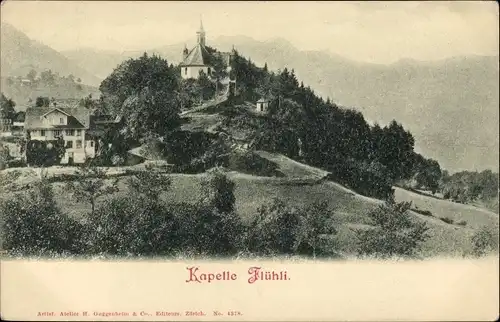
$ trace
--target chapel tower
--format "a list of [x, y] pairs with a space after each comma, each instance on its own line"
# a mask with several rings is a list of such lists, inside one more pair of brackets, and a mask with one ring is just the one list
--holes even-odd
[[198, 32], [197, 30], [197, 41], [201, 46], [205, 46], [205, 33], [201, 19], [200, 20], [200, 28]]

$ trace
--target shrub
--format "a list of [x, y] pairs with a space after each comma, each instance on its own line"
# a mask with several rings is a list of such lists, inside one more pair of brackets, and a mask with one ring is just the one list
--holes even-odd
[[260, 207], [257, 215], [251, 223], [248, 229], [247, 244], [248, 251], [258, 254], [291, 254], [296, 253], [299, 248], [301, 241], [301, 229], [302, 219], [300, 214], [296, 209], [288, 207], [283, 200], [275, 199], [272, 204]]
[[171, 211], [158, 203], [150, 202], [145, 197], [132, 198], [128, 197], [118, 197], [107, 200], [93, 213], [89, 214], [84, 233], [86, 252], [90, 254], [125, 255], [147, 256], [152, 255], [169, 255], [179, 246], [176, 237], [177, 223]]
[[457, 225], [464, 226], [468, 225], [466, 224], [468, 223], [464, 220], [457, 222]]
[[327, 202], [317, 202], [309, 206], [307, 206], [300, 211], [303, 213], [300, 233], [301, 231], [301, 240], [299, 252], [303, 254], [311, 255], [315, 258], [317, 254], [331, 254], [332, 250], [331, 240], [328, 238], [337, 233], [332, 221], [332, 213], [328, 210], [328, 206]]
[[242, 153], [232, 153], [229, 159], [229, 168], [232, 170], [253, 175], [262, 176], [279, 176], [283, 175], [278, 171], [278, 166], [273, 162], [261, 157], [254, 152], [250, 151]]
[[447, 217], [440, 217], [440, 219], [444, 222], [448, 224], [453, 224], [454, 222], [455, 221], [451, 218]]
[[233, 212], [235, 203], [234, 189], [235, 185], [220, 168], [213, 168], [208, 174], [208, 176], [203, 179], [201, 183], [205, 201], [210, 205], [217, 209], [220, 212]]
[[4, 233], [3, 248], [15, 254], [28, 255], [44, 255], [66, 253], [78, 253], [81, 251], [80, 236], [82, 229], [81, 224], [73, 219], [62, 213], [57, 207], [55, 203], [51, 187], [46, 181], [36, 182], [33, 189], [24, 194], [20, 194], [15, 197], [4, 202], [0, 206], [0, 211], [3, 215], [2, 230]]
[[329, 179], [340, 183], [363, 195], [388, 200], [394, 198], [394, 189], [392, 189], [392, 183], [389, 178], [384, 167], [378, 163], [374, 162], [371, 163], [361, 162], [354, 160], [348, 160], [344, 161], [339, 161], [328, 168], [331, 173]]
[[492, 230], [487, 227], [482, 227], [473, 234], [471, 238], [472, 250], [472, 255], [478, 257], [483, 256], [496, 250], [498, 250], [498, 238]]
[[367, 255], [385, 258], [395, 256], [411, 257], [415, 256], [420, 246], [428, 237], [428, 228], [425, 222], [414, 220], [408, 210], [410, 209], [411, 203], [405, 202], [397, 203], [393, 201], [389, 201], [367, 214], [375, 227], [364, 230], [361, 229], [355, 230], [358, 241], [358, 250], [361, 255]]
[[47, 141], [29, 140], [27, 144], [26, 153], [26, 160], [27, 164], [31, 164], [37, 166], [48, 166], [52, 165], [59, 164], [61, 160], [65, 153], [65, 144], [61, 137], [60, 139]]
[[425, 216], [433, 216], [432, 212], [428, 210], [425, 210], [417, 209], [417, 207], [416, 207], [412, 209], [413, 211]]
[[241, 241], [243, 233], [243, 227], [237, 214], [233, 212], [219, 212], [215, 208], [202, 204], [195, 205], [183, 203], [172, 206], [173, 211], [176, 215], [177, 221], [181, 223], [178, 227], [178, 237], [182, 251], [192, 252], [196, 254], [213, 255], [226, 255], [235, 254], [241, 247]]

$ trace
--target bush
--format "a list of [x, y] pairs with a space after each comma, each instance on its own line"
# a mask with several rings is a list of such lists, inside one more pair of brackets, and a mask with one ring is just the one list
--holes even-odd
[[424, 210], [418, 209], [416, 207], [411, 210], [425, 216], [433, 216], [432, 212], [428, 210]]
[[272, 204], [260, 207], [257, 215], [251, 223], [248, 229], [247, 244], [248, 250], [253, 253], [266, 255], [269, 254], [293, 254], [298, 251], [301, 241], [301, 228], [302, 220], [301, 215], [298, 210], [287, 206], [283, 200], [275, 199]]
[[65, 146], [64, 140], [60, 139], [55, 140], [45, 141], [32, 140], [28, 141], [26, 151], [26, 163], [31, 165], [40, 166], [49, 166], [59, 164], [61, 160], [65, 153]]
[[52, 190], [50, 186], [47, 182], [42, 181], [35, 184], [33, 189], [24, 194], [20, 194], [13, 198], [3, 202], [0, 206], [0, 211], [3, 215], [2, 230], [5, 234], [3, 242], [3, 248], [13, 254], [30, 255], [45, 255], [67, 253], [80, 253], [82, 246], [80, 242], [81, 240], [82, 227], [80, 223], [62, 213], [57, 207], [54, 200]]
[[253, 151], [249, 151], [242, 153], [232, 153], [229, 159], [229, 168], [232, 170], [252, 175], [272, 177], [273, 176], [282, 176], [281, 172], [278, 171], [278, 166], [273, 162], [261, 157]]
[[454, 222], [454, 220], [448, 217], [440, 217], [440, 219], [444, 222], [448, 224], [453, 224]]
[[466, 224], [468, 223], [464, 220], [457, 222], [457, 225], [464, 226], [468, 225]]
[[472, 250], [472, 255], [478, 257], [483, 256], [496, 250], [498, 250], [498, 238], [492, 230], [487, 227], [482, 227], [473, 234], [471, 238]]
[[366, 255], [385, 258], [395, 256], [414, 257], [417, 253], [421, 244], [429, 237], [427, 232], [428, 228], [425, 222], [414, 220], [408, 210], [410, 209], [411, 203], [405, 202], [397, 203], [393, 201], [388, 201], [368, 214], [372, 222], [375, 227], [364, 230], [361, 229], [355, 230], [358, 241], [358, 252], [362, 255]]
[[381, 165], [377, 163], [372, 163], [368, 164], [354, 160], [348, 160], [344, 161], [340, 161], [327, 169], [331, 172], [329, 179], [340, 183], [363, 195], [388, 200], [394, 198], [394, 190], [392, 187], [392, 183], [388, 178], [385, 168]]
[[86, 253], [91, 254], [124, 255], [146, 256], [155, 255], [169, 255], [179, 246], [176, 237], [177, 223], [172, 212], [164, 206], [150, 202], [145, 197], [132, 198], [128, 196], [114, 198], [104, 201], [103, 205], [89, 215], [85, 228], [84, 239]]

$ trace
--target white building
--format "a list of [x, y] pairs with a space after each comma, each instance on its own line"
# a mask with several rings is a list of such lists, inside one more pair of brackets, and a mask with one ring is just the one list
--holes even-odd
[[187, 48], [184, 48], [183, 53], [183, 60], [180, 64], [181, 70], [181, 75], [183, 79], [188, 79], [192, 78], [197, 79], [202, 70], [208, 77], [212, 71], [212, 66], [209, 65], [210, 58], [210, 54], [207, 50], [205, 46], [206, 41], [204, 28], [201, 22], [199, 31], [197, 33], [197, 42], [196, 46], [189, 51]]
[[[211, 64], [212, 54], [206, 49], [206, 35], [201, 21], [199, 31], [197, 31], [197, 43], [190, 51], [185, 47], [182, 54], [182, 61], [179, 65], [181, 69], [181, 75], [183, 79], [198, 79], [201, 71], [203, 71], [209, 78], [212, 76], [213, 68]], [[231, 72], [230, 62], [231, 64], [231, 56], [235, 53], [234, 46], [232, 52], [220, 52], [214, 53], [222, 59], [227, 66], [227, 73]]]
[[256, 104], [256, 111], [262, 113], [268, 112], [267, 111], [269, 107], [269, 100], [262, 98], [258, 100]]
[[31, 140], [38, 140], [42, 141], [55, 140], [62, 137], [65, 142], [66, 152], [60, 164], [73, 163], [84, 163], [87, 158], [93, 158], [95, 155], [95, 143], [87, 132], [90, 128], [90, 121], [91, 117], [90, 112], [87, 108], [83, 107], [64, 108], [58, 107], [31, 107], [26, 110], [25, 127], [26, 134], [29, 134]]

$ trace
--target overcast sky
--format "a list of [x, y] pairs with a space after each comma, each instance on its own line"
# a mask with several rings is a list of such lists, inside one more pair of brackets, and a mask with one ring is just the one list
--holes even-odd
[[419, 60], [431, 60], [460, 55], [498, 55], [499, 39], [498, 21], [499, 17], [497, 2], [267, 2], [181, 2], [69, 1], [2, 1], [1, 19], [27, 34], [30, 38], [38, 40], [58, 51], [86, 47], [109, 50], [143, 50], [186, 41], [193, 38], [201, 15], [207, 34], [207, 41], [221, 35], [245, 35], [261, 41], [282, 36], [296, 47], [305, 50], [327, 50], [351, 59], [379, 63], [390, 63], [403, 58], [411, 58]]

